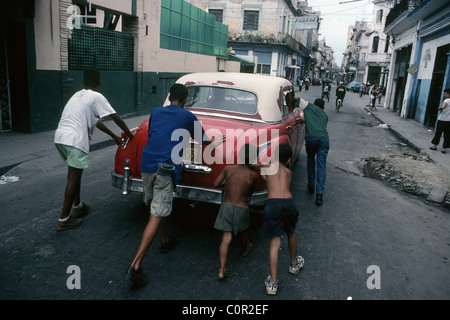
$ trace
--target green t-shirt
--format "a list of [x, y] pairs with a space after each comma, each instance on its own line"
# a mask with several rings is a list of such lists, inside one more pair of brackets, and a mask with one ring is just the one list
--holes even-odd
[[328, 117], [326, 113], [322, 109], [317, 106], [302, 99], [297, 99], [297, 107], [303, 110], [306, 124], [306, 132], [305, 134], [306, 138], [320, 138], [329, 140], [329, 136], [327, 131]]

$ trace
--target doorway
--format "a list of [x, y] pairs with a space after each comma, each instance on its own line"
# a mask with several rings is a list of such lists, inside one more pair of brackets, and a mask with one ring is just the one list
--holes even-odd
[[10, 94], [8, 64], [6, 42], [4, 28], [0, 25], [0, 109], [0, 132], [12, 131], [11, 107], [10, 102]]
[[438, 108], [441, 104], [441, 99], [442, 95], [445, 75], [448, 60], [447, 55], [450, 51], [450, 44], [444, 46], [437, 49], [435, 64], [433, 71], [432, 79], [431, 84], [425, 117], [424, 125], [428, 128], [434, 128], [438, 117]]
[[397, 56], [395, 65], [394, 78], [394, 83], [396, 83], [393, 110], [400, 115], [401, 113], [406, 87], [408, 73], [406, 72], [409, 67], [409, 63], [411, 58], [412, 44], [398, 51], [397, 52]]

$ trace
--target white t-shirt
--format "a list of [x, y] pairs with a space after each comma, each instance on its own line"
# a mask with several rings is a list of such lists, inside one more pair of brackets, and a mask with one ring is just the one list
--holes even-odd
[[438, 119], [440, 121], [450, 121], [450, 99], [443, 100], [447, 105], [445, 109], [442, 110]]
[[116, 113], [107, 100], [103, 95], [95, 91], [83, 89], [74, 94], [67, 103], [64, 109], [55, 134], [54, 143], [72, 146], [88, 154], [91, 137], [99, 119], [112, 114]]

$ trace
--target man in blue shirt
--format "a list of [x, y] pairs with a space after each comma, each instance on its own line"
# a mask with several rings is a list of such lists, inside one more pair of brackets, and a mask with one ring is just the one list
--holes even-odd
[[184, 109], [188, 94], [188, 90], [184, 85], [176, 83], [171, 87], [169, 97], [171, 105], [154, 109], [149, 119], [148, 140], [142, 154], [141, 165], [144, 193], [144, 202], [150, 206], [150, 216], [149, 221], [145, 229], [136, 255], [127, 272], [127, 277], [134, 285], [143, 286], [148, 282], [148, 278], [143, 272], [140, 265], [159, 229], [162, 241], [160, 248], [160, 253], [166, 253], [176, 244], [176, 240], [168, 235], [166, 229], [166, 219], [170, 214], [172, 210], [173, 191], [181, 176], [181, 159], [183, 150], [189, 143], [190, 137], [202, 144], [208, 144], [214, 141], [217, 146], [224, 140], [223, 136], [203, 142], [204, 131], [196, 116], [191, 112]]

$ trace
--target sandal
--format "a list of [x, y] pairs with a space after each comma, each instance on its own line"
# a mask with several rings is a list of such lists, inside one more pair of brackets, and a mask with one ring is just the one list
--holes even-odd
[[429, 149], [435, 151], [437, 151], [437, 148], [430, 147]]
[[177, 240], [175, 237], [169, 236], [169, 242], [165, 243], [163, 243], [161, 242], [159, 251], [161, 254], [165, 254], [167, 253], [176, 246], [177, 242]]
[[248, 255], [252, 248], [252, 243], [249, 241], [248, 240], [245, 248], [241, 250], [240, 255], [240, 256], [245, 257]]
[[226, 269], [222, 274], [222, 276], [221, 276], [219, 271], [218, 280], [219, 280], [221, 281], [225, 279], [228, 275], [228, 271]]

